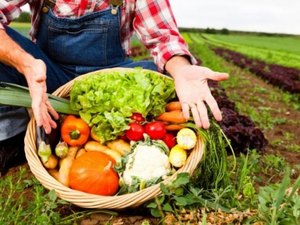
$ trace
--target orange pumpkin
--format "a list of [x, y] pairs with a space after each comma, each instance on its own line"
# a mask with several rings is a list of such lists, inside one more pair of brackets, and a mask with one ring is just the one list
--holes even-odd
[[119, 185], [119, 178], [118, 174], [114, 171], [113, 166], [115, 163], [114, 159], [102, 152], [90, 151], [75, 159], [71, 167], [69, 175], [69, 184], [71, 188], [77, 190], [93, 194], [104, 195], [114, 195], [118, 191]]

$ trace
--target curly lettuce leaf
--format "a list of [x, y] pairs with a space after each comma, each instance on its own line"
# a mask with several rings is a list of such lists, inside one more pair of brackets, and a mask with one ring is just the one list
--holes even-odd
[[99, 138], [102, 143], [114, 139], [123, 134], [128, 127], [132, 113], [137, 112], [141, 113], [144, 117], [151, 116], [156, 116], [164, 112], [165, 106], [168, 101], [175, 97], [175, 91], [173, 79], [163, 76], [149, 70], [133, 69], [135, 70], [113, 71], [99, 71], [99, 74], [88, 76], [74, 82], [74, 84], [70, 92], [70, 104], [72, 109], [78, 111], [82, 119], [86, 121], [91, 126], [93, 131]]

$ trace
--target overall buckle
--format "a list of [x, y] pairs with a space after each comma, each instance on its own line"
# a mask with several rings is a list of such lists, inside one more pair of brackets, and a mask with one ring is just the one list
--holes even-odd
[[56, 2], [56, 0], [44, 0], [44, 1], [42, 9], [43, 12], [46, 13], [49, 11], [49, 8], [53, 8], [55, 6]]
[[109, 0], [109, 4], [111, 5], [111, 13], [114, 15], [116, 15], [118, 11], [118, 9], [121, 5], [122, 7], [123, 1], [124, 0]]

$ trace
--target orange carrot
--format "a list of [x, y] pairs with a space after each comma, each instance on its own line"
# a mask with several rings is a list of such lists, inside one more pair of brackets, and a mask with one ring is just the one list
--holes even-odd
[[171, 131], [176, 131], [181, 129], [185, 127], [184, 126], [180, 124], [170, 124], [165, 126], [166, 130]]
[[163, 113], [157, 117], [156, 116], [156, 120], [159, 120], [167, 122], [176, 123], [180, 124], [181, 123], [185, 123], [187, 121], [185, 117], [184, 118], [183, 114], [181, 110], [172, 110], [174, 111], [166, 112]]
[[176, 110], [180, 110], [182, 109], [181, 105], [179, 101], [174, 101], [167, 103], [166, 107], [165, 107], [167, 112]]

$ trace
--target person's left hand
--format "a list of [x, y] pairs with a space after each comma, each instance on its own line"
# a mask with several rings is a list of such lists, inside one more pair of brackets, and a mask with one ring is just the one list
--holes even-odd
[[209, 107], [215, 119], [218, 121], [222, 120], [222, 115], [217, 103], [210, 91], [208, 84], [208, 79], [219, 81], [224, 80], [228, 78], [228, 74], [224, 73], [214, 72], [208, 68], [194, 65], [187, 64], [179, 66], [174, 70], [172, 75], [174, 79], [175, 83], [176, 92], [182, 107], [183, 114], [186, 119], [190, 118], [190, 111], [192, 115], [195, 123], [198, 127], [202, 127], [206, 129], [210, 126], [208, 114], [207, 110], [207, 106]]

